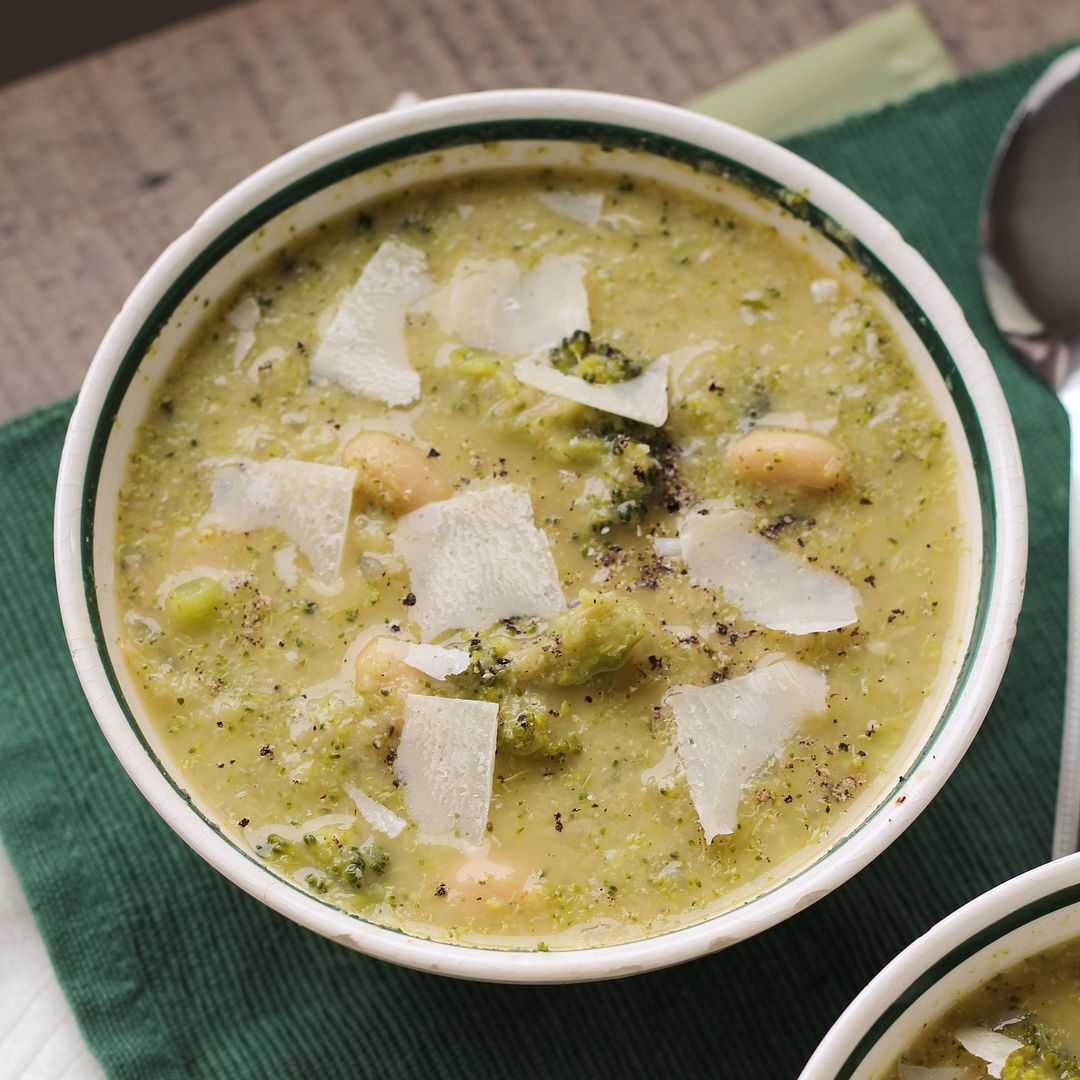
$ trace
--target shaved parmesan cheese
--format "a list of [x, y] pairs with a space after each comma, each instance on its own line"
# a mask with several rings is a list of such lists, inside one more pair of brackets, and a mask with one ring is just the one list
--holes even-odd
[[822, 278], [813, 280], [809, 287], [813, 301], [818, 304], [830, 302], [837, 298], [839, 290], [839, 284], [835, 279]]
[[528, 491], [505, 483], [482, 491], [472, 491], [426, 505], [400, 518], [394, 539], [396, 552], [407, 563], [416, 600], [412, 613], [426, 641], [451, 628], [486, 628], [501, 619], [517, 615], [552, 616], [566, 606], [547, 536], [534, 525], [532, 505]]
[[875, 427], [894, 418], [896, 416], [905, 396], [904, 392], [901, 391], [887, 398], [884, 407], [873, 416], [868, 422], [867, 426], [871, 428]]
[[658, 558], [666, 560], [673, 559], [677, 560], [682, 558], [682, 546], [679, 538], [674, 538], [655, 536], [653, 539], [654, 552]]
[[296, 562], [297, 548], [290, 544], [276, 549], [273, 554], [275, 573], [285, 586], [291, 589], [296, 585], [299, 577], [299, 572]]
[[667, 382], [668, 362], [665, 357], [658, 358], [640, 376], [618, 383], [589, 383], [577, 377], [559, 371], [544, 360], [527, 357], [516, 361], [513, 374], [522, 382], [549, 394], [654, 426], [661, 426], [666, 422], [668, 411]]
[[713, 340], [706, 340], [681, 347], [666, 355], [669, 366], [671, 384], [677, 394], [685, 394], [689, 388], [682, 386], [683, 378], [690, 370], [695, 360], [702, 355], [719, 350], [720, 344]]
[[257, 301], [251, 296], [246, 296], [233, 307], [227, 316], [229, 323], [238, 330], [254, 330], [260, 318], [260, 309]]
[[393, 647], [394, 653], [407, 665], [436, 680], [444, 680], [450, 675], [463, 673], [470, 664], [469, 652], [463, 650], [387, 639]]
[[256, 338], [255, 332], [261, 313], [258, 303], [253, 296], [247, 296], [237, 303], [226, 316], [227, 320], [238, 332], [233, 355], [234, 367], [238, 368], [254, 345]]
[[758, 770], [778, 753], [785, 742], [796, 734], [803, 719], [825, 710], [827, 685], [824, 675], [803, 664], [781, 659], [770, 662], [767, 657], [751, 673], [705, 687], [676, 686], [665, 695], [664, 702], [671, 707], [677, 730], [677, 748], [686, 774], [692, 800], [708, 843], [718, 834], [730, 834], [737, 827], [737, 811], [742, 792]]
[[405, 337], [405, 318], [409, 307], [432, 290], [433, 286], [427, 272], [427, 258], [424, 253], [391, 237], [383, 242], [364, 268], [358, 280], [344, 296], [325, 331], [311, 361], [311, 373], [330, 380], [357, 394], [396, 406], [407, 404], [420, 396], [420, 379], [410, 362]]
[[151, 617], [129, 610], [124, 617], [124, 624], [134, 630], [137, 636], [142, 636], [151, 641], [161, 637], [163, 633], [161, 625]]
[[271, 370], [274, 364], [288, 358], [288, 354], [280, 346], [274, 346], [265, 350], [254, 359], [247, 372], [247, 377], [250, 381], [258, 383], [260, 376]]
[[839, 310], [830, 320], [828, 327], [830, 334], [835, 337], [846, 337], [852, 335], [860, 326], [862, 322], [862, 309], [857, 300]]
[[426, 842], [454, 844], [457, 840], [478, 847], [484, 839], [490, 804], [499, 708], [496, 703], [408, 694], [406, 699], [403, 727], [395, 763], [397, 775], [402, 784], [406, 808]]
[[1000, 1033], [972, 1026], [955, 1031], [956, 1040], [970, 1053], [986, 1062], [989, 1075], [1000, 1080], [1007, 1057], [1016, 1050], [1021, 1049], [1024, 1044]]
[[536, 198], [549, 209], [555, 213], [579, 222], [591, 228], [596, 226], [601, 216], [604, 197], [602, 193], [543, 192], [536, 194]]
[[753, 514], [712, 500], [699, 505], [682, 520], [679, 535], [683, 557], [692, 583], [719, 588], [744, 617], [788, 634], [806, 634], [832, 630], [856, 622], [859, 594], [844, 577], [812, 566], [756, 532]]
[[359, 813], [371, 828], [392, 838], [397, 837], [406, 826], [406, 822], [382, 804], [373, 799], [355, 785], [345, 784], [344, 789], [357, 807]]
[[234, 349], [233, 362], [235, 368], [239, 368], [254, 345], [256, 340], [256, 336], [254, 330], [243, 330], [238, 333]]
[[640, 780], [642, 784], [654, 783], [662, 792], [671, 787], [683, 773], [682, 764], [674, 747], [669, 746], [660, 760], [653, 766], [642, 771], [640, 775]]
[[515, 866], [497, 863], [481, 854], [478, 854], [466, 860], [458, 869], [454, 876], [457, 883], [465, 886], [478, 884], [485, 885], [490, 881], [505, 881], [510, 879], [518, 872]]
[[265, 527], [278, 528], [294, 542], [307, 558], [315, 576], [325, 581], [335, 579], [339, 573], [352, 501], [355, 472], [351, 469], [290, 459], [273, 459], [265, 462], [235, 461], [217, 466], [211, 481], [211, 506], [201, 524], [233, 532], [246, 532]]
[[512, 259], [464, 260], [458, 263], [451, 281], [432, 299], [430, 307], [447, 336], [456, 333], [465, 345], [509, 355], [522, 355], [557, 343], [577, 330], [590, 330], [588, 299], [584, 284], [584, 267], [579, 259], [570, 255], [547, 255], [533, 268], [523, 273]]

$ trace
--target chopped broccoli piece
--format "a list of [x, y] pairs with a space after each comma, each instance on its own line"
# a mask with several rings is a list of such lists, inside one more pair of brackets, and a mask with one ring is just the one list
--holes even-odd
[[198, 577], [176, 586], [168, 595], [165, 606], [170, 619], [185, 629], [204, 629], [214, 618], [226, 602], [226, 592], [220, 581], [212, 578]]
[[321, 893], [327, 892], [331, 883], [359, 888], [370, 883], [373, 877], [384, 874], [390, 859], [383, 849], [371, 843], [365, 843], [362, 850], [354, 846], [342, 844], [334, 835], [307, 833], [303, 836], [303, 854], [299, 853], [294, 845], [276, 834], [268, 836], [266, 849], [260, 852], [266, 858], [287, 863], [307, 862], [311, 869], [304, 880], [314, 890]]
[[1080, 1063], [1061, 1048], [1066, 1033], [1048, 1027], [1029, 1018], [1003, 1029], [1006, 1034], [1026, 1044], [1009, 1055], [1002, 1070], [1002, 1080], [1080, 1080]]
[[568, 756], [581, 750], [580, 742], [575, 733], [566, 736], [560, 735], [553, 727], [562, 717], [562, 711], [548, 708], [534, 694], [508, 695], [500, 705], [499, 714], [498, 745], [500, 749], [522, 756], [537, 754], [549, 759], [562, 762]]
[[590, 496], [589, 526], [597, 533], [605, 528], [639, 519], [646, 513], [646, 502], [654, 489], [661, 470], [648, 444], [634, 441], [624, 435], [617, 435], [608, 440], [608, 453], [600, 465], [601, 481], [605, 489], [603, 493]]
[[593, 341], [589, 333], [579, 329], [549, 351], [549, 358], [553, 366], [563, 373], [581, 378], [584, 382], [606, 384], [626, 381], [642, 374], [642, 365], [607, 343]]
[[648, 622], [640, 606], [635, 600], [612, 593], [599, 593], [583, 590], [579, 596], [579, 603], [551, 621], [544, 633], [514, 650], [508, 656], [507, 671], [517, 679], [545, 681], [560, 686], [581, 685], [598, 674], [615, 670], [622, 665], [630, 651], [648, 629]]

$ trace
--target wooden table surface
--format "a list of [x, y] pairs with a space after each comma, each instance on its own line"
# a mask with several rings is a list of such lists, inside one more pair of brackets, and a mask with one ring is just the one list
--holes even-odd
[[[602, 89], [679, 102], [890, 5], [888, 0], [483, 0], [257, 0], [187, 22], [0, 89], [0, 420], [74, 391], [110, 319], [147, 265], [211, 201], [252, 170], [317, 133], [382, 108], [406, 87], [426, 97], [474, 89], [546, 85]], [[989, 66], [1080, 34], [1078, 0], [922, 0], [921, 6], [963, 72]]]

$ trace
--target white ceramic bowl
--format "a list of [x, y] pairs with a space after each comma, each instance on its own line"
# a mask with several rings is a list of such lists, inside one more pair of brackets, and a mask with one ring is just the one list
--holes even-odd
[[874, 1080], [886, 1074], [904, 1050], [918, 1038], [923, 1029], [988, 980], [1029, 957], [1080, 936], [1080, 853], [1039, 867], [1006, 882], [965, 905], [916, 940], [874, 978], [845, 1011], [816, 1050], [799, 1080]]
[[[765, 929], [820, 898], [874, 858], [918, 815], [948, 777], [976, 733], [997, 688], [1014, 634], [1026, 559], [1025, 499], [1019, 454], [1008, 410], [990, 365], [941, 280], [884, 219], [837, 181], [769, 141], [687, 111], [631, 98], [572, 91], [515, 91], [457, 96], [362, 120], [312, 141], [260, 170], [221, 198], [157, 260], [129, 297], [94, 357], [71, 423], [62, 461], [56, 507], [56, 572], [66, 634], [86, 696], [117, 756], [145, 796], [181, 837], [228, 878], [284, 915], [328, 937], [384, 959], [427, 970], [492, 980], [546, 982], [618, 976], [671, 964], [718, 949]], [[738, 208], [810, 243], [835, 274], [859, 264], [882, 286], [879, 306], [905, 343], [948, 424], [960, 463], [961, 490], [971, 552], [959, 597], [955, 653], [930, 693], [892, 775], [876, 785], [827, 841], [781, 869], [760, 893], [701, 923], [638, 942], [570, 951], [514, 952], [425, 941], [351, 917], [270, 872], [237, 837], [218, 827], [162, 753], [114, 649], [117, 617], [111, 595], [111, 549], [117, 495], [128, 447], [164, 370], [203, 310], [276, 248], [301, 231], [412, 178], [532, 162], [567, 163], [662, 176], [692, 189], [709, 191], [725, 177]]]

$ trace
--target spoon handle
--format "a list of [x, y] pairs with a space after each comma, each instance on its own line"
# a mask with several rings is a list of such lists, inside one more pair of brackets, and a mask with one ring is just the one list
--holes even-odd
[[1070, 427], [1070, 470], [1068, 548], [1067, 638], [1065, 704], [1057, 804], [1051, 857], [1056, 859], [1077, 851], [1080, 846], [1080, 383], [1075, 372], [1062, 389], [1061, 398], [1068, 415]]

